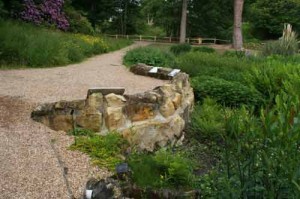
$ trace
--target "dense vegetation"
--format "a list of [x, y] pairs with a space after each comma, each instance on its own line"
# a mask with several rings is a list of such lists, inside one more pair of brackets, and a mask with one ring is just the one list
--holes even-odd
[[51, 30], [44, 28], [39, 28], [32, 25], [20, 22], [8, 21], [4, 21], [0, 20], [0, 65], [7, 68], [20, 66], [29, 67], [45, 67], [61, 65], [82, 61], [84, 59], [91, 56], [103, 53], [121, 48], [131, 43], [129, 40], [116, 40], [108, 39], [98, 36], [94, 36], [79, 34], [64, 33], [59, 31]]
[[[299, 157], [300, 135], [300, 68], [298, 50], [298, 42], [293, 32], [286, 29], [281, 39], [270, 44], [274, 49], [265, 48], [261, 54], [247, 54], [240, 52], [228, 52], [221, 54], [207, 49], [203, 50], [195, 49], [188, 50], [180, 45], [167, 48], [160, 48], [161, 52], [169, 51], [181, 55], [177, 57], [173, 66], [190, 74], [197, 102], [187, 134], [188, 138], [184, 148], [174, 150], [187, 153], [193, 150], [193, 156], [186, 155], [192, 162], [196, 162], [194, 169], [201, 167], [204, 161], [195, 154], [203, 152], [203, 145], [215, 154], [211, 157], [217, 159], [212, 168], [206, 170], [204, 175], [194, 176], [190, 179], [193, 183], [189, 185], [191, 189], [195, 188], [200, 190], [202, 198], [285, 198], [300, 198], [300, 177], [299, 173], [300, 163]], [[133, 58], [140, 55], [129, 52]], [[195, 152], [196, 146], [202, 146]]]

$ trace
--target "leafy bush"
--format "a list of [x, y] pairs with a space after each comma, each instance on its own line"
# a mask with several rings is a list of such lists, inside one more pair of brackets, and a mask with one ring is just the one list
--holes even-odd
[[169, 150], [161, 149], [152, 155], [142, 154], [135, 154], [129, 157], [129, 163], [130, 167], [132, 170], [132, 177], [135, 183], [140, 187], [165, 188], [190, 187], [193, 182], [194, 178], [193, 171], [193, 163], [182, 154], [178, 152], [172, 152]]
[[211, 98], [206, 98], [201, 105], [199, 104], [196, 106], [192, 114], [191, 119], [191, 123], [189, 127], [189, 133], [192, 133], [194, 138], [195, 137], [198, 139], [207, 139], [207, 138], [216, 140], [216, 139], [220, 138], [220, 134], [224, 133], [225, 131], [225, 117], [229, 115], [230, 113], [229, 109], [224, 108], [214, 100], [210, 99]]
[[286, 88], [284, 88], [288, 85], [297, 85], [298, 80], [300, 76], [300, 69], [298, 65], [292, 64], [284, 64], [277, 60], [271, 60], [262, 67], [254, 67], [250, 70], [245, 73], [244, 77], [247, 84], [262, 93], [264, 97], [269, 103], [269, 104], [273, 104], [275, 98], [280, 92], [284, 90], [289, 93], [294, 91], [299, 90], [295, 87], [287, 89], [289, 90], [288, 92]]
[[191, 51], [192, 48], [190, 44], [177, 44], [179, 45], [175, 45], [171, 46], [170, 50], [173, 54], [178, 55], [186, 53], [190, 51]]
[[292, 32], [292, 28], [290, 24], [285, 24], [282, 37], [277, 41], [275, 41], [267, 43], [263, 49], [263, 54], [267, 56], [270, 55], [282, 55], [286, 56], [293, 55], [297, 53], [298, 53], [299, 45], [299, 43], [297, 39], [297, 35], [293, 30]]
[[75, 33], [92, 34], [94, 33], [94, 31], [91, 24], [87, 18], [79, 11], [74, 9], [73, 7], [69, 6], [65, 11], [70, 25], [69, 30], [70, 31]]
[[124, 59], [124, 63], [127, 65], [133, 65], [139, 63], [144, 63], [148, 65], [155, 66], [159, 66], [164, 67], [162, 66], [167, 66], [169, 67], [173, 65], [173, 63], [174, 57], [170, 54], [159, 49], [151, 47], [141, 47], [129, 51], [125, 56]]
[[240, 81], [242, 78], [242, 73], [250, 68], [249, 64], [245, 60], [234, 57], [228, 57], [215, 54], [202, 53], [198, 52], [191, 52], [180, 56], [177, 60], [177, 67], [183, 71], [187, 73], [192, 77], [202, 75], [216, 76], [224, 79]]
[[226, 120], [226, 133], [222, 135], [225, 144], [222, 147], [221, 162], [211, 173], [201, 178], [200, 185], [202, 197], [210, 198], [284, 198], [287, 196], [290, 198], [299, 198], [300, 194], [299, 190], [300, 180], [299, 169], [300, 161], [298, 157], [299, 153], [300, 136], [299, 132], [300, 124], [300, 106], [299, 99], [300, 98], [282, 93], [276, 97], [276, 105], [270, 110], [262, 110], [259, 118], [256, 118], [244, 108], [237, 110]]
[[238, 107], [242, 105], [259, 106], [263, 104], [263, 99], [260, 93], [255, 90], [241, 84], [237, 82], [232, 82], [222, 79], [213, 77], [205, 76], [201, 76], [192, 79], [192, 84], [194, 89], [195, 95], [198, 100], [203, 100], [207, 97], [210, 97], [214, 99], [219, 103], [231, 107]]
[[115, 49], [123, 45], [115, 44], [120, 41], [123, 44], [129, 44], [120, 40], [116, 42], [110, 41], [109, 45], [99, 36], [93, 36], [78, 34], [72, 34], [35, 27], [29, 24], [19, 22], [7, 21], [0, 21], [0, 65], [22, 65], [30, 67], [45, 67], [61, 65], [82, 61], [85, 58], [94, 55], [106, 52], [112, 49]]
[[213, 48], [205, 46], [200, 46], [202, 47], [193, 47], [192, 50], [193, 52], [197, 52], [210, 53], [214, 53], [217, 51]]
[[126, 141], [125, 141], [120, 134], [112, 132], [105, 136], [100, 136], [93, 133], [82, 131], [79, 131], [81, 135], [88, 135], [86, 136], [75, 137], [75, 143], [69, 147], [72, 150], [78, 150], [87, 154], [92, 158], [93, 163], [100, 167], [110, 168], [108, 169], [114, 170], [116, 165], [122, 162], [122, 154], [128, 146]]

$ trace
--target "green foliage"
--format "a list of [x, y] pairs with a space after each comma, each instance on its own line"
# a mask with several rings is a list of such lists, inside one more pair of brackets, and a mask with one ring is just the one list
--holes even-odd
[[259, 106], [263, 104], [263, 99], [260, 93], [255, 90], [241, 84], [237, 82], [232, 82], [222, 79], [214, 77], [206, 76], [201, 76], [192, 79], [192, 84], [195, 92], [195, 96], [198, 100], [202, 100], [207, 97], [210, 97], [214, 99], [219, 103], [226, 106], [233, 107], [238, 107], [242, 105], [255, 106]]
[[69, 30], [70, 31], [75, 33], [92, 34], [94, 33], [94, 30], [91, 24], [87, 18], [79, 11], [74, 9], [73, 7], [69, 6], [65, 11], [67, 17], [70, 25]]
[[216, 139], [221, 137], [219, 135], [225, 131], [225, 117], [229, 115], [230, 113], [229, 109], [224, 108], [214, 100], [210, 99], [211, 98], [206, 98], [201, 105], [199, 104], [196, 106], [192, 114], [191, 119], [191, 123], [189, 127], [189, 133], [192, 133], [194, 138], [195, 137], [198, 139], [203, 139], [212, 138]]
[[110, 170], [114, 170], [116, 165], [122, 162], [122, 154], [128, 146], [127, 142], [125, 141], [119, 133], [113, 132], [108, 133], [108, 135], [104, 136], [95, 135], [89, 131], [77, 130], [76, 132], [79, 137], [75, 137], [75, 143], [69, 147], [72, 150], [78, 150], [87, 154], [91, 157], [94, 164], [100, 167], [110, 168]]
[[17, 65], [29, 67], [48, 67], [68, 64], [81, 61], [90, 56], [107, 52], [109, 50], [113, 50], [124, 45], [130, 44], [128, 42], [122, 42], [110, 40], [110, 44], [106, 44], [104, 40], [99, 36], [91, 36], [79, 34], [72, 34], [35, 27], [32, 25], [19, 22], [7, 21], [0, 21], [0, 65]]
[[205, 46], [200, 46], [202, 47], [193, 47], [192, 50], [193, 52], [197, 52], [210, 53], [214, 53], [217, 51], [213, 48]]
[[179, 44], [171, 46], [170, 50], [174, 55], [178, 55], [187, 53], [187, 52], [191, 51], [192, 48], [190, 44]]
[[242, 73], [250, 67], [244, 59], [239, 59], [238, 57], [234, 57], [222, 56], [217, 54], [213, 54], [196, 52], [192, 52], [179, 56], [177, 60], [177, 67], [188, 74], [193, 77], [200, 75], [204, 75], [215, 76], [225, 79], [230, 80], [235, 80], [239, 81], [242, 77]]
[[0, 0], [0, 18], [6, 15], [7, 13], [7, 12], [4, 8], [4, 4], [2, 0]]
[[151, 36], [164, 37], [166, 36], [166, 33], [164, 29], [160, 27], [156, 26], [154, 26], [146, 25], [144, 29], [143, 28], [141, 32], [139, 32], [139, 34], [147, 36]]
[[263, 54], [267, 56], [272, 55], [278, 55], [289, 56], [298, 53], [299, 46], [299, 42], [297, 39], [297, 35], [293, 30], [292, 32], [292, 28], [289, 24], [285, 24], [282, 37], [277, 41], [275, 41], [267, 43], [263, 49]]
[[284, 0], [286, 1], [278, 0], [256, 0], [251, 6], [249, 19], [254, 26], [254, 30], [257, 36], [261, 38], [267, 39], [274, 38], [278, 38], [281, 34], [284, 23], [291, 23], [295, 28], [298, 33], [300, 30], [300, 17], [299, 19], [300, 11], [299, 13], [300, 7], [300, 2], [295, 0]]
[[182, 154], [179, 152], [174, 152], [165, 149], [161, 149], [152, 155], [146, 154], [133, 154], [129, 159], [129, 164], [132, 171], [132, 177], [135, 183], [139, 186], [144, 188], [148, 187], [157, 188], [167, 188], [190, 187], [192, 184], [194, 179], [193, 170], [193, 163]]
[[263, 110], [258, 118], [256, 118], [244, 108], [235, 111], [226, 121], [226, 131], [221, 136], [225, 142], [222, 148], [221, 162], [212, 172], [201, 178], [200, 184], [202, 196], [206, 198], [283, 198], [287, 196], [290, 198], [299, 198], [300, 194], [299, 189], [300, 178], [299, 171], [300, 160], [296, 157], [299, 155], [299, 144], [300, 136], [299, 131], [300, 125], [299, 121], [300, 117], [300, 107], [299, 98], [282, 93], [276, 97], [276, 105], [270, 110]]
[[75, 129], [68, 132], [68, 135], [79, 136], [87, 136], [91, 137], [91, 136], [95, 135], [95, 132], [92, 131], [87, 129], [79, 128], [75, 128]]
[[[298, 80], [296, 79], [300, 77], [300, 70], [299, 65], [292, 64], [288, 63], [284, 64], [280, 60], [272, 59], [270, 58], [269, 62], [263, 66], [259, 67], [254, 67], [250, 70], [244, 75], [246, 83], [247, 84], [262, 93], [264, 97], [268, 102], [268, 104], [273, 104], [276, 96], [283, 90], [287, 91], [288, 89], [290, 94], [294, 91], [298, 90], [296, 87]], [[296, 85], [289, 88], [287, 88], [287, 85]]]
[[125, 56], [124, 59], [124, 63], [127, 65], [133, 65], [139, 63], [144, 63], [148, 65], [155, 66], [162, 66], [160, 67], [167, 66], [172, 66], [173, 64], [174, 56], [169, 53], [156, 48], [150, 47], [141, 47], [129, 51]]

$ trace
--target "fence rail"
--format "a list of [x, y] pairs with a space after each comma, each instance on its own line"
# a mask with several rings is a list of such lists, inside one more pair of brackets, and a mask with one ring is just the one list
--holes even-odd
[[[163, 43], [179, 43], [179, 38], [177, 37], [162, 37], [154, 36], [136, 35], [121, 35], [115, 34], [117, 35], [105, 35], [108, 37], [117, 38], [115, 39], [121, 38], [130, 39], [138, 41], [147, 41]], [[192, 44], [192, 45], [211, 44], [228, 44], [232, 42], [229, 40], [225, 40], [214, 38], [206, 38], [198, 37], [195, 37], [191, 38], [186, 38], [186, 43]]]

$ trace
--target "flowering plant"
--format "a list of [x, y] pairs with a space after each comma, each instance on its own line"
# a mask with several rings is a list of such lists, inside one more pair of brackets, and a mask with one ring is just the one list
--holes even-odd
[[62, 9], [64, 2], [64, 0], [44, 0], [41, 4], [37, 5], [35, 3], [33, 0], [23, 0], [24, 9], [20, 14], [20, 18], [26, 21], [32, 22], [36, 24], [40, 24], [43, 23], [51, 25], [53, 24], [54, 25], [58, 28], [62, 30], [67, 30], [69, 27], [69, 23]]

